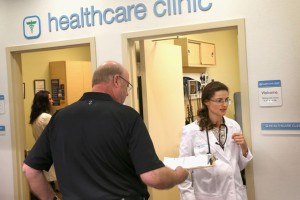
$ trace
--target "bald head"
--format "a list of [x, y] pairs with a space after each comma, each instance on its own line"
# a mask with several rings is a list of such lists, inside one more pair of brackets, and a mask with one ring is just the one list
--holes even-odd
[[125, 69], [120, 63], [113, 61], [106, 61], [97, 68], [93, 74], [92, 85], [93, 86], [100, 83], [108, 83], [112, 78], [115, 74], [123, 75]]
[[128, 88], [129, 80], [128, 82], [129, 76], [128, 72], [120, 63], [113, 61], [106, 61], [98, 67], [95, 71], [93, 75], [92, 84], [92, 91], [95, 92], [107, 93], [108, 94], [116, 101], [120, 103], [124, 103], [125, 100], [128, 95], [127, 86]]

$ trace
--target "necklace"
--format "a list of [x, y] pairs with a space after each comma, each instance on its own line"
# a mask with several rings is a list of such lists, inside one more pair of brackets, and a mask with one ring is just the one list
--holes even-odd
[[226, 136], [225, 131], [224, 129], [219, 130], [221, 129], [214, 127], [212, 130], [213, 133], [219, 144], [224, 144], [226, 140]]
[[215, 127], [212, 129], [212, 131], [217, 140], [220, 140], [218, 139], [219, 137], [219, 129]]

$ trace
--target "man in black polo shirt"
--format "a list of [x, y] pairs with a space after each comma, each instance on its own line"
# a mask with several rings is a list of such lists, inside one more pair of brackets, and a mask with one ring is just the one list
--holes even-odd
[[42, 170], [49, 170], [50, 166], [54, 163], [60, 190], [64, 200], [110, 200], [123, 199], [127, 200], [149, 199], [147, 185], [159, 189], [168, 189], [184, 181], [188, 177], [188, 172], [179, 166], [175, 171], [168, 168], [158, 159], [151, 139], [144, 123], [139, 114], [133, 108], [123, 105], [131, 86], [128, 80], [129, 75], [126, 69], [119, 63], [112, 61], [107, 61], [97, 68], [93, 75], [92, 92], [85, 93], [79, 101], [56, 112], [25, 160], [23, 165], [23, 169], [32, 191], [42, 199], [57, 199], [43, 175]]

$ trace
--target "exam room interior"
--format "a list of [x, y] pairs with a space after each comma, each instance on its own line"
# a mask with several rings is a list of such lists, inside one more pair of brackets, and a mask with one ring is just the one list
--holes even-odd
[[[159, 42], [169, 44], [174, 44], [173, 38], [180, 37], [185, 37], [200, 41], [211, 42], [216, 44], [216, 56], [217, 62], [216, 66], [200, 68], [195, 70], [192, 73], [183, 71], [183, 76], [187, 76], [199, 81], [200, 74], [206, 71], [209, 75], [209, 79], [212, 79], [224, 82], [229, 86], [231, 99], [233, 99], [233, 93], [240, 91], [240, 85], [237, 49], [237, 42], [236, 38], [237, 30], [232, 30], [216, 31], [207, 33], [183, 35], [171, 37], [163, 38], [158, 38], [153, 42]], [[26, 138], [26, 149], [30, 149], [34, 143], [34, 139], [31, 133], [31, 128], [29, 123], [29, 119], [31, 104], [34, 96], [33, 89], [33, 80], [42, 79], [46, 80], [46, 90], [51, 91], [48, 62], [53, 61], [71, 60], [74, 61], [91, 61], [89, 46], [84, 46], [82, 47], [77, 47], [53, 50], [22, 53], [22, 69], [23, 73], [22, 75], [25, 86], [24, 110], [25, 116]], [[228, 117], [235, 118], [235, 111], [233, 105], [228, 108], [227, 115]], [[137, 55], [139, 55], [139, 51], [138, 42], [136, 42], [137, 46]], [[196, 115], [196, 106], [194, 106], [194, 115]], [[139, 59], [136, 60], [139, 64]]]

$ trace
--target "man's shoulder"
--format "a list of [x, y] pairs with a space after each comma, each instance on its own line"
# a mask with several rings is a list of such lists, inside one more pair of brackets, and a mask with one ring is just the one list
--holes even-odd
[[125, 113], [126, 114], [135, 115], [139, 115], [139, 114], [135, 109], [130, 106], [122, 104], [120, 104], [116, 102], [114, 102], [118, 105], [116, 105], [116, 109], [119, 109], [120, 111]]

